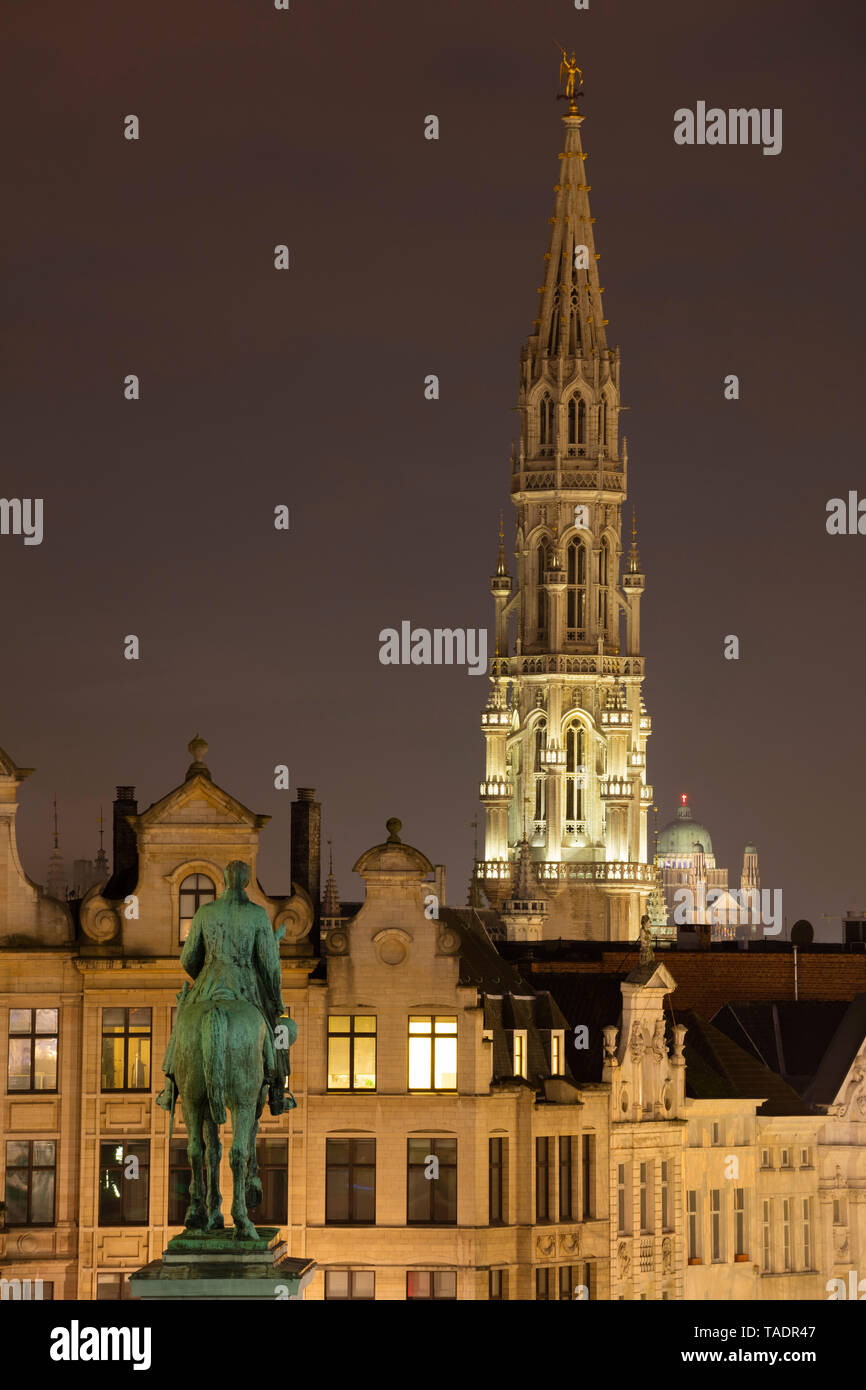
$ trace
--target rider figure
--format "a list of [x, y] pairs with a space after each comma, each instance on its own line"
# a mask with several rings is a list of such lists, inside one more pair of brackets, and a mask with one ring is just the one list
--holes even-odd
[[[181, 966], [195, 981], [191, 988], [186, 982], [178, 996], [177, 1017], [162, 1065], [167, 1080], [155, 1103], [171, 1112], [177, 1093], [173, 1072], [178, 1023], [187, 1002], [245, 1000], [259, 1010], [267, 1026], [262, 1057], [271, 1113], [276, 1116], [296, 1106], [293, 1095], [285, 1093], [285, 1080], [290, 1070], [288, 1048], [297, 1036], [297, 1025], [286, 1017], [282, 994], [278, 941], [265, 910], [251, 903], [244, 889], [250, 880], [250, 869], [243, 861], [233, 860], [225, 867], [225, 891], [216, 901], [202, 905], [195, 914], [180, 959]], [[246, 923], [252, 913], [260, 914], [253, 931], [236, 929], [235, 910], [242, 907]], [[286, 1038], [274, 1038], [278, 1024], [285, 1032]]]

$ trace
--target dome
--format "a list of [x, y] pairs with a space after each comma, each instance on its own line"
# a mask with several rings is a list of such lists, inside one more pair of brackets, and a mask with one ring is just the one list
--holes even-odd
[[709, 830], [703, 825], [693, 819], [691, 808], [684, 798], [675, 819], [665, 826], [659, 834], [658, 853], [660, 857], [682, 858], [697, 853], [696, 842], [705, 854], [709, 855], [713, 853], [712, 841]]

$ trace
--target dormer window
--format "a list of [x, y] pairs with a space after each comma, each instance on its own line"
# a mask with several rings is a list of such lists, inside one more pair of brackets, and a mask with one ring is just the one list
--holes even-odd
[[515, 1076], [527, 1078], [527, 1035], [525, 1030], [515, 1030], [513, 1034], [513, 1072]]
[[194, 873], [186, 877], [181, 883], [179, 893], [179, 944], [183, 945], [188, 936], [193, 917], [202, 904], [214, 901], [216, 897], [216, 886], [208, 876], [202, 873]]
[[564, 1054], [564, 1030], [552, 1030], [551, 1035], [551, 1075], [555, 1076], [562, 1075], [564, 1070], [563, 1060]]

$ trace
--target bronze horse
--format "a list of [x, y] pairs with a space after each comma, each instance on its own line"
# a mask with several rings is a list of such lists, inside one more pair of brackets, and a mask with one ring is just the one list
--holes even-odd
[[273, 1114], [296, 1105], [291, 1095], [283, 1100], [282, 1084], [288, 1072], [288, 1048], [297, 1036], [297, 1025], [286, 1017], [282, 999], [278, 939], [263, 908], [252, 903], [244, 890], [251, 874], [247, 865], [237, 859], [226, 866], [226, 891], [215, 901], [198, 908], [181, 956], [181, 965], [196, 982], [180, 995], [177, 1022], [163, 1066], [170, 1078], [160, 1104], [174, 1104], [171, 1077], [181, 1098], [187, 1131], [191, 1179], [186, 1229], [222, 1230], [224, 1226], [219, 1178], [222, 1147], [218, 1128], [232, 1115], [230, 1160], [233, 1182], [231, 1211], [235, 1239], [256, 1239], [257, 1232], [247, 1213], [263, 1200], [255, 1149], [259, 1122], [270, 1089]]

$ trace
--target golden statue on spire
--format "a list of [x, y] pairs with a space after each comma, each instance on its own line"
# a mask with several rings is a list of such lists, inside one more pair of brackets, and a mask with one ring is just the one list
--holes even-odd
[[565, 96], [573, 102], [575, 90], [575, 73], [579, 78], [579, 86], [583, 84], [582, 70], [578, 67], [574, 50], [569, 58], [565, 49], [561, 44], [555, 43], [562, 55], [560, 66], [559, 78], [560, 84], [565, 80]]

